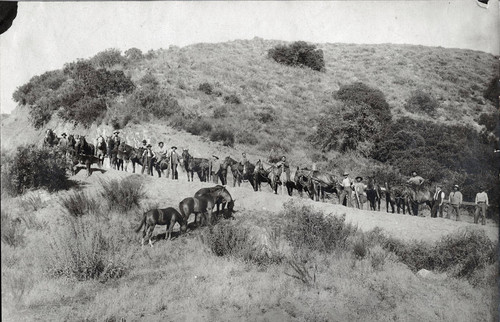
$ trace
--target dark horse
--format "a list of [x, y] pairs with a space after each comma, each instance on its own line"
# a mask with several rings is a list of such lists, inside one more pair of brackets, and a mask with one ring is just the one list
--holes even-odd
[[278, 185], [282, 186], [282, 192], [284, 195], [284, 187], [286, 187], [289, 196], [292, 196], [293, 191], [294, 183], [293, 181], [287, 181], [285, 173], [282, 171], [282, 167], [279, 167], [275, 165], [272, 166], [266, 170], [269, 174], [268, 173], [268, 177], [270, 181], [271, 187], [275, 194], [277, 194]]
[[406, 197], [406, 201], [408, 206], [408, 212], [414, 216], [418, 216], [419, 204], [426, 203], [432, 210], [433, 202], [434, 202], [430, 184], [425, 184], [425, 183], [417, 187], [413, 187], [409, 186], [405, 187], [403, 194]]
[[143, 218], [139, 226], [135, 230], [137, 234], [144, 225], [142, 241], [141, 245], [144, 246], [144, 242], [147, 236], [150, 246], [153, 247], [151, 239], [153, 231], [156, 225], [166, 225], [166, 239], [170, 241], [173, 228], [176, 222], [180, 224], [181, 232], [185, 232], [187, 229], [187, 221], [185, 221], [183, 216], [174, 208], [170, 207], [164, 209], [153, 209], [148, 211], [144, 213]]
[[74, 162], [78, 163], [79, 162], [85, 164], [87, 171], [87, 175], [90, 176], [91, 174], [91, 164], [95, 163], [99, 164], [99, 159], [95, 155], [95, 149], [94, 145], [86, 141], [84, 136], [80, 136], [75, 145], [76, 158]]
[[313, 171], [306, 168], [302, 169], [301, 170], [298, 166], [294, 176], [294, 179], [295, 187], [298, 191], [300, 196], [304, 195], [303, 194], [303, 190], [307, 192], [311, 200], [313, 200], [315, 195], [314, 185], [311, 179], [311, 176]]
[[320, 197], [323, 202], [325, 201], [325, 193], [335, 193], [338, 197], [340, 189], [341, 191], [340, 183], [336, 180], [334, 176], [326, 172], [318, 171], [312, 171], [309, 178], [313, 186], [313, 190], [315, 193], [316, 201], [319, 201]]
[[395, 213], [395, 204], [397, 209], [397, 213], [399, 214], [401, 209], [403, 214], [405, 214], [406, 206], [406, 196], [405, 190], [409, 188], [401, 186], [392, 186], [386, 181], [384, 185], [385, 187], [386, 209], [387, 212], [389, 212], [389, 206], [390, 204], [393, 213]]
[[256, 191], [260, 191], [261, 189], [261, 184], [262, 182], [266, 182], [270, 184], [271, 186], [271, 181], [269, 177], [269, 170], [264, 169], [261, 160], [258, 160], [256, 164], [256, 168], [254, 170], [253, 179], [254, 183], [253, 187], [255, 192]]
[[106, 139], [106, 149], [107, 147], [106, 155], [108, 156], [109, 160], [109, 164], [110, 168], [116, 169], [117, 165], [117, 153], [118, 153], [117, 149], [117, 145], [113, 138], [111, 136], [107, 136]]
[[159, 177], [161, 177], [162, 172], [165, 175], [164, 171], [167, 170], [166, 178], [167, 177], [168, 179], [168, 174], [170, 162], [170, 158], [168, 156], [164, 155], [163, 155], [159, 157], [161, 158], [155, 160], [154, 164], [154, 168], [155, 168], [157, 172]]
[[[230, 212], [228, 217], [232, 217], [232, 213], [236, 211], [233, 210], [235, 200], [231, 196], [227, 189], [221, 185], [217, 185], [210, 188], [203, 188], [197, 191], [194, 196], [196, 198], [206, 195], [209, 195], [214, 198], [214, 201], [217, 206], [217, 211], [216, 213], [218, 217], [221, 210], [224, 214], [224, 209], [227, 203], [229, 212]], [[211, 223], [211, 214], [209, 217]], [[223, 207], [220, 209], [220, 205]]]
[[[229, 156], [227, 156], [221, 164], [220, 171], [220, 176], [222, 185], [227, 185], [227, 179], [228, 167], [230, 167], [232, 171], [232, 169], [233, 165], [237, 165], [238, 163], [237, 161], [233, 159]], [[233, 187], [235, 186], [237, 179], [238, 174], [236, 170], [236, 175], [234, 171], [233, 174]]]
[[[190, 155], [188, 149], [183, 149], [181, 157], [183, 161], [183, 164], [187, 174], [188, 181], [193, 181], [194, 173], [196, 172], [201, 182], [207, 182], [209, 174], [210, 162], [208, 159], [202, 158], [196, 158]], [[191, 178], [190, 176], [191, 173]]]
[[255, 186], [254, 177], [255, 165], [249, 162], [247, 162], [246, 167], [240, 162], [238, 163], [234, 163], [231, 165], [231, 169], [233, 176], [234, 180], [233, 181], [233, 187], [235, 187], [236, 183], [240, 186], [243, 179], [244, 180], [248, 180], [250, 183], [252, 187], [255, 191]]
[[[117, 151], [118, 167], [121, 161], [125, 163], [125, 171], [127, 171], [129, 161], [132, 162], [132, 170], [135, 174], [135, 169], [136, 163], [142, 166], [142, 155], [145, 149], [141, 148], [133, 148], [132, 146], [122, 143], [117, 147]], [[123, 169], [123, 163], [122, 165], [122, 171]]]
[[368, 180], [366, 192], [366, 196], [369, 202], [370, 206], [370, 210], [376, 211], [375, 210], [381, 211], [380, 210], [381, 198], [382, 194], [382, 190], [379, 184], [375, 182], [374, 178], [369, 176]]
[[53, 147], [58, 145], [59, 139], [53, 131], [52, 129], [47, 129], [45, 133], [43, 144], [44, 147]]

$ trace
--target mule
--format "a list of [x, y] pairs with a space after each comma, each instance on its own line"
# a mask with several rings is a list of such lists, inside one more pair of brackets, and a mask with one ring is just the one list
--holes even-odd
[[[168, 156], [162, 155], [160, 158], [160, 159], [155, 160], [154, 164], [154, 168], [155, 168], [157, 172], [159, 177], [161, 177], [162, 173], [167, 179], [169, 175], [170, 165], [170, 160]], [[166, 174], [165, 176], [165, 172], [166, 170]]]
[[244, 165], [241, 162], [231, 165], [231, 169], [233, 176], [234, 180], [233, 181], [233, 187], [235, 187], [237, 182], [239, 188], [243, 180], [248, 180], [250, 183], [253, 189], [255, 190], [254, 174], [255, 169], [255, 165], [249, 162], [247, 162], [246, 167], [246, 173], [245, 170], [245, 165]]
[[132, 165], [132, 172], [135, 173], [136, 164], [143, 166], [142, 157], [143, 151], [144, 153], [144, 148], [135, 148], [127, 144], [121, 143], [117, 149], [117, 155], [118, 163], [122, 162], [121, 166], [123, 171], [123, 162], [125, 165], [125, 171], [129, 170], [128, 169], [128, 165], [131, 161]]
[[[222, 185], [227, 185], [227, 178], [228, 168], [232, 168], [232, 166], [238, 164], [238, 162], [230, 157], [231, 156], [227, 156], [221, 164], [220, 170], [221, 174], [220, 176]], [[235, 186], [235, 183], [237, 179], [234, 173], [233, 174], [233, 186]]]
[[381, 202], [382, 192], [380, 185], [376, 183], [373, 177], [369, 177], [368, 180], [366, 192], [366, 196], [369, 202], [370, 207], [370, 211], [371, 210], [375, 211], [376, 210], [380, 211], [380, 206]]
[[306, 168], [302, 169], [301, 170], [298, 166], [297, 169], [294, 175], [294, 180], [295, 187], [299, 193], [299, 194], [302, 198], [303, 192], [304, 190], [308, 193], [310, 199], [313, 200], [315, 195], [314, 185], [311, 179], [311, 176], [313, 171]]
[[143, 218], [139, 226], [135, 230], [137, 234], [143, 226], [143, 235], [141, 245], [143, 247], [146, 236], [148, 240], [151, 247], [154, 247], [151, 239], [154, 229], [156, 225], [166, 225], [166, 234], [165, 239], [170, 240], [175, 223], [179, 223], [181, 233], [187, 231], [187, 222], [184, 218], [174, 207], [170, 207], [163, 209], [153, 209], [148, 211], [143, 214]]
[[384, 185], [385, 189], [386, 208], [386, 212], [389, 212], [389, 206], [391, 207], [392, 213], [395, 213], [395, 205], [398, 215], [402, 209], [402, 214], [406, 214], [406, 202], [405, 191], [404, 193], [405, 188], [401, 186], [392, 186], [386, 181]]
[[431, 185], [423, 183], [424, 184], [416, 188], [408, 186], [407, 185], [403, 191], [403, 194], [406, 200], [406, 204], [408, 205], [408, 213], [418, 217], [419, 204], [426, 204], [431, 210], [434, 202], [433, 197], [434, 193], [431, 190]]
[[210, 165], [210, 161], [208, 159], [204, 158], [197, 158], [191, 157], [188, 162], [188, 179], [189, 177], [189, 172], [191, 175], [191, 181], [193, 181], [194, 172], [196, 172], [201, 183], [202, 182], [206, 182], [208, 181]]
[[[91, 176], [91, 164], [95, 163], [99, 164], [99, 159], [95, 155], [95, 146], [92, 144], [87, 142], [84, 136], [80, 136], [76, 142], [75, 147], [75, 151], [74, 164], [76, 161], [76, 164], [81, 163], [85, 164], [87, 171], [87, 176]], [[76, 173], [76, 168], [75, 170], [73, 166], [73, 172]]]
[[53, 131], [52, 129], [47, 129], [45, 133], [45, 136], [43, 142], [43, 147], [53, 147], [58, 145], [59, 141], [59, 139]]
[[336, 180], [334, 176], [326, 172], [318, 171], [316, 170], [311, 172], [310, 179], [314, 187], [315, 197], [316, 201], [322, 200], [322, 202], [325, 202], [325, 193], [335, 193], [339, 198], [341, 187], [340, 183]]
[[107, 145], [104, 138], [101, 136], [99, 136], [96, 141], [96, 151], [95, 149], [96, 155], [99, 159], [99, 166], [102, 166], [104, 162], [104, 159], [107, 153]]
[[[216, 215], [219, 216], [220, 210], [224, 211], [226, 204], [228, 205], [229, 213], [229, 217], [235, 218], [232, 215], [232, 213], [235, 212], [233, 208], [234, 208], [234, 204], [235, 200], [232, 197], [229, 192], [225, 187], [221, 185], [217, 185], [217, 186], [209, 188], [203, 188], [199, 190], [195, 193], [194, 197], [199, 197], [205, 195], [209, 195], [213, 197], [215, 202], [217, 206], [217, 210]], [[220, 209], [220, 205], [223, 207]]]
[[254, 186], [254, 191], [261, 191], [261, 184], [262, 182], [266, 182], [270, 184], [270, 185], [272, 189], [271, 182], [269, 175], [269, 170], [265, 170], [263, 167], [260, 159], [256, 164], [256, 169], [255, 167], [253, 176]]

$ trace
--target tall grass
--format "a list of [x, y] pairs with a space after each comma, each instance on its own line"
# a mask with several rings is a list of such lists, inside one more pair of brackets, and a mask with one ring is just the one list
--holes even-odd
[[2, 209], [0, 210], [1, 216], [1, 241], [10, 246], [15, 247], [24, 245], [25, 239], [24, 232], [24, 228], [21, 224], [22, 222], [20, 218], [14, 218], [11, 212], [7, 210]]
[[141, 177], [139, 176], [132, 176], [121, 180], [101, 181], [101, 196], [106, 202], [109, 210], [115, 210], [121, 212], [127, 212], [135, 207], [139, 207], [141, 201], [146, 197]]
[[102, 209], [99, 201], [95, 198], [90, 196], [86, 193], [82, 191], [74, 191], [69, 193], [65, 196], [62, 196], [59, 201], [66, 213], [72, 216], [77, 217], [87, 214], [101, 215], [101, 209]]

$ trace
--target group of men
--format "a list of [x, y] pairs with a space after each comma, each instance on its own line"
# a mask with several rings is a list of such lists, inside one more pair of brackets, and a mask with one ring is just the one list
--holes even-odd
[[[142, 158], [143, 166], [141, 171], [142, 175], [146, 169], [146, 174], [153, 176], [153, 168], [156, 163], [161, 163], [166, 160], [168, 160], [166, 170], [166, 177], [168, 178], [170, 172], [172, 180], [178, 180], [178, 173], [177, 168], [180, 161], [180, 157], [177, 152], [177, 147], [173, 145], [170, 149], [166, 148], [163, 141], [158, 142], [158, 146], [154, 152], [152, 149], [152, 145], [148, 144], [146, 140], [142, 140], [142, 147], [135, 147], [143, 149]], [[161, 176], [161, 170], [159, 175]]]

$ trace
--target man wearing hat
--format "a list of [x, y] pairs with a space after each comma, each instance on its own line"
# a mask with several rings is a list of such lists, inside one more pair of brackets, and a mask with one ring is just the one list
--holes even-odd
[[476, 208], [474, 216], [474, 223], [478, 224], [479, 218], [479, 213], [481, 212], [482, 221], [482, 225], [485, 225], [486, 210], [489, 205], [488, 194], [487, 196], [486, 189], [483, 188], [485, 187], [481, 187], [480, 192], [476, 194], [475, 200]]
[[439, 217], [443, 217], [443, 205], [445, 198], [445, 193], [440, 189], [442, 188], [440, 184], [439, 183], [436, 187], [436, 191], [433, 198], [433, 205], [431, 211], [431, 217], [436, 219], [437, 215], [437, 214], [439, 210]]
[[344, 177], [341, 184], [343, 189], [340, 195], [339, 200], [340, 204], [344, 204], [344, 199], [347, 199], [345, 203], [345, 206], [350, 207], [352, 207], [351, 199], [352, 193], [352, 181], [349, 177], [349, 174], [346, 170], [343, 175]]
[[212, 155], [212, 159], [210, 160], [209, 171], [210, 175], [212, 179], [213, 183], [218, 184], [218, 177], [220, 173], [220, 169], [221, 163], [219, 159], [216, 155]]
[[363, 209], [363, 207], [367, 199], [366, 198], [366, 194], [365, 190], [367, 187], [363, 182], [362, 183], [363, 179], [361, 176], [359, 176], [355, 178], [356, 182], [353, 185], [356, 198], [356, 202], [359, 209]]
[[68, 142], [67, 135], [66, 133], [62, 133], [61, 138], [59, 141], [58, 145], [63, 149], [66, 149], [68, 146]]
[[152, 146], [151, 144], [147, 144], [145, 149], [142, 155], [143, 164], [141, 174], [143, 174], [146, 167], [147, 169], [147, 174], [153, 176], [153, 169], [152, 171], [153, 165], [153, 160], [155, 157], [155, 153], [151, 150]]
[[177, 180], [178, 178], [177, 166], [179, 162], [179, 156], [176, 151], [177, 149], [177, 147], [176, 146], [172, 146], [169, 154], [170, 160], [170, 166], [172, 174], [172, 179], [175, 180], [173, 179]]
[[[164, 147], [164, 142], [161, 141], [158, 143], [158, 147], [155, 152], [155, 158], [153, 162], [153, 164], [155, 163], [159, 165], [160, 167], [159, 177], [161, 177], [161, 173], [162, 173], [166, 170], [166, 177], [167, 179], [169, 175], [169, 171], [167, 159], [167, 150], [165, 146]], [[162, 162], [166, 163], [167, 164], [166, 169], [165, 169], [165, 163], [162, 168]]]
[[[456, 221], [459, 221], [460, 213], [460, 207], [463, 201], [463, 197], [461, 191], [460, 193], [458, 184], [453, 186], [453, 191], [451, 192], [449, 196], [449, 200], [448, 200], [451, 208], [451, 212], [456, 214]], [[448, 212], [446, 218], [450, 220], [450, 212]]]
[[115, 143], [115, 147], [120, 145], [121, 141], [121, 139], [118, 135], [120, 132], [117, 130], [116, 129], [113, 133], [113, 138], [112, 138]]

